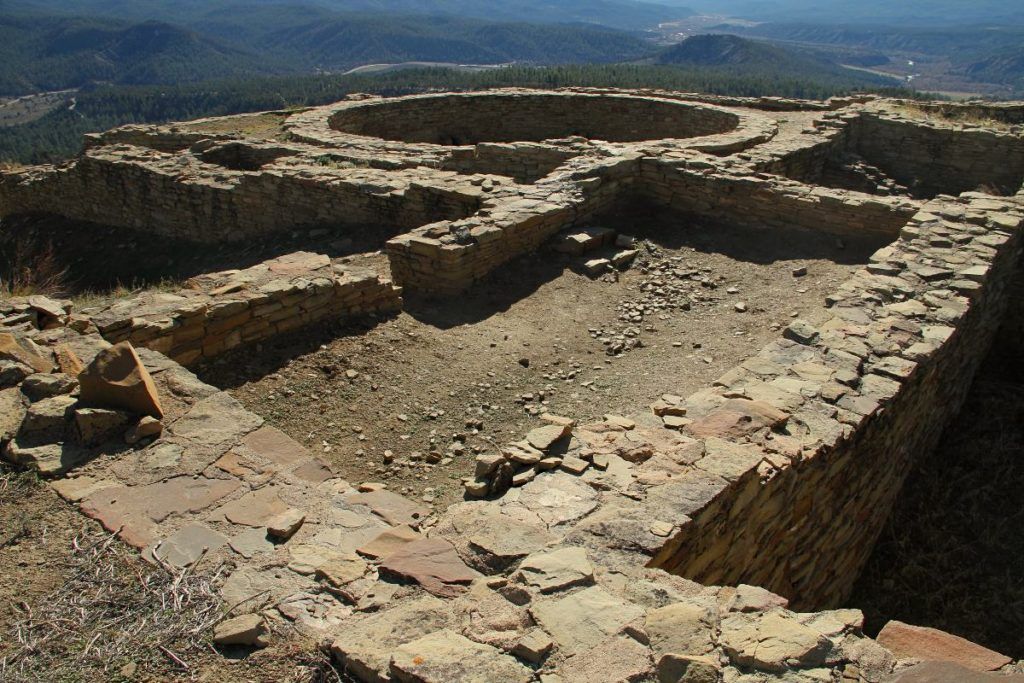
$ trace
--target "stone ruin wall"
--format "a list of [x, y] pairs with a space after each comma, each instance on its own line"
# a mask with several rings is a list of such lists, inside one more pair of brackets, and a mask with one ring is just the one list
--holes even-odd
[[[411, 293], [452, 296], [512, 259], [534, 250], [561, 229], [584, 224], [625, 197], [637, 196], [710, 221], [742, 221], [765, 228], [790, 227], [895, 239], [827, 300], [834, 318], [815, 328], [797, 320], [777, 341], [683, 403], [687, 415], [654, 441], [678, 439], [675, 449], [632, 464], [646, 485], [624, 497], [608, 491], [554, 548], [587, 548], [591, 558], [621, 571], [627, 558], [706, 585], [755, 584], [790, 598], [795, 609], [823, 609], [843, 603], [866, 560], [911, 467], [934, 448], [944, 425], [957, 413], [1002, 320], [1004, 331], [1019, 329], [1021, 306], [1010, 302], [1021, 287], [1024, 195], [941, 197], [926, 204], [904, 197], [879, 197], [813, 187], [780, 176], [813, 174], [838, 148], [861, 144], [870, 115], [834, 117], [803, 143], [725, 161], [644, 150], [581, 161], [570, 159], [534, 185], [459, 194], [456, 203], [471, 197], [475, 207], [390, 240], [387, 247], [395, 280]], [[186, 363], [317, 320], [400, 308], [400, 291], [376, 276], [356, 274], [322, 256], [304, 255], [296, 261], [271, 262], [243, 271], [214, 274], [176, 296], [117, 304], [91, 317], [108, 341], [127, 339]], [[941, 129], [902, 138], [906, 123], [887, 120], [875, 132], [921, 169], [936, 159], [927, 136], [949, 134], [957, 160], [940, 167], [935, 183], [947, 183], [958, 172], [973, 181], [984, 152], [1004, 160], [1010, 183], [1023, 167], [1017, 138], [999, 133], [953, 135]], [[187, 183], [137, 168], [107, 159], [94, 165], [105, 191], [162, 203], [161, 187], [188, 194]], [[359, 627], [344, 632], [334, 646], [337, 656], [372, 680], [389, 665], [360, 658]], [[323, 197], [315, 179], [281, 175], [279, 187], [294, 186], [295, 197]], [[757, 668], [765, 663], [732, 650], [722, 621], [722, 660]], [[528, 498], [514, 495], [486, 503], [494, 513]], [[240, 212], [225, 220], [232, 230], [209, 233], [210, 241], [234, 234]], [[438, 525], [437, 540], [461, 513], [455, 506]], [[194, 204], [164, 203], [167, 214], [196, 211]], [[86, 210], [80, 185], [70, 196], [73, 210]], [[240, 203], [242, 182], [218, 196]], [[652, 524], [671, 526], [668, 540], [652, 531]], [[269, 198], [263, 195], [247, 210], [259, 214]], [[607, 602], [609, 611], [638, 608], [630, 604]], [[835, 662], [865, 663], [846, 651]], [[632, 429], [610, 419], [607, 433]], [[523, 489], [548, 481], [538, 472]], [[240, 416], [238, 422], [261, 423], [255, 416]], [[80, 170], [94, 173], [86, 156]], [[471, 517], [492, 517], [473, 507]], [[850, 680], [878, 680], [854, 673]], [[104, 204], [92, 195], [89, 206]]]
[[116, 146], [87, 151], [71, 169], [60, 169], [41, 180], [25, 177], [7, 178], [2, 189], [4, 214], [47, 212], [59, 205], [63, 214], [76, 219], [147, 230], [161, 235], [201, 243], [218, 243], [265, 237], [285, 229], [326, 225], [393, 225], [397, 230], [417, 227], [429, 221], [458, 218], [476, 212], [480, 199], [457, 188], [446, 189], [419, 184], [413, 176], [404, 181], [388, 178], [384, 172], [365, 171], [366, 180], [326, 182], [310, 174], [252, 173], [210, 167], [218, 178], [191, 183], [187, 171], [172, 162], [163, 167], [131, 163], [140, 156], [161, 162], [160, 152], [136, 147]]
[[[652, 565], [706, 584], [754, 584], [791, 598], [796, 609], [824, 609], [838, 606], [847, 598], [887, 519], [905, 479], [918, 460], [934, 450], [946, 424], [959, 412], [978, 368], [999, 329], [1011, 300], [1010, 282], [1022, 276], [1020, 205], [997, 224], [980, 225], [983, 215], [936, 237], [929, 222], [937, 216], [924, 212], [908, 225], [897, 245], [882, 250], [868, 271], [857, 276], [873, 297], [837, 302], [834, 309], [841, 326], [811, 343], [813, 360], [834, 376], [852, 368], [863, 374], [859, 384], [867, 401], [851, 392], [836, 401], [842, 425], [828, 424], [822, 449], [792, 458], [791, 443], [765, 441], [764, 461], [735, 478], [729, 489], [693, 516], [652, 561]], [[891, 264], [904, 263], [949, 236], [958, 246], [946, 248], [950, 269], [930, 282], [903, 276], [903, 282], [890, 282]], [[744, 381], [732, 378], [756, 375], [759, 382], [789, 375], [799, 387], [802, 368], [795, 361], [790, 368], [780, 364], [772, 370], [747, 362], [718, 383], [742, 394]], [[837, 410], [819, 402], [812, 413], [792, 416], [813, 432], [824, 428]], [[889, 330], [887, 336], [859, 337], [859, 328], [874, 321], [882, 321]], [[957, 250], [970, 250], [971, 260], [956, 262]], [[894, 287], [910, 296], [900, 303], [892, 298]], [[966, 243], [956, 235], [965, 228], [976, 237]], [[924, 207], [945, 217], [941, 203]], [[953, 290], [964, 296], [943, 300]], [[776, 407], [791, 408], [775, 399]]]
[[322, 255], [299, 252], [265, 262], [245, 270], [210, 274], [194, 278], [177, 294], [149, 294], [117, 302], [89, 316], [103, 337], [110, 343], [125, 341], [157, 351], [186, 367], [210, 359], [243, 344], [252, 344], [324, 320], [339, 321], [371, 315], [397, 313], [402, 307], [401, 290], [374, 272], [352, 268]]
[[510, 96], [468, 93], [454, 96], [427, 95], [404, 98], [398, 103], [373, 100], [342, 109], [329, 118], [331, 129], [352, 134], [416, 143], [463, 145], [485, 142], [524, 142], [580, 136], [588, 139], [618, 142], [698, 137], [728, 132], [740, 124], [737, 116], [724, 110], [681, 102], [670, 103], [660, 99], [613, 95], [563, 94], [517, 94]]

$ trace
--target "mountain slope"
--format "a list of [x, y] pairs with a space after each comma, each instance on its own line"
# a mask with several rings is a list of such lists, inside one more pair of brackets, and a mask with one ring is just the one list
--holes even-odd
[[78, 14], [113, 17], [133, 20], [156, 19], [192, 25], [209, 13], [233, 7], [240, 16], [255, 8], [312, 5], [336, 13], [360, 13], [443, 16], [482, 19], [490, 21], [544, 23], [589, 23], [624, 29], [651, 28], [662, 22], [684, 18], [693, 14], [691, 9], [635, 0], [464, 0], [296, 0], [248, 0], [243, 3], [238, 0], [76, 0], [73, 4], [66, 0], [16, 0], [22, 7], [31, 7], [50, 13], [74, 12]]
[[899, 24], [907, 27], [927, 25], [934, 26], [956, 26], [964, 23], [995, 22], [1021, 22], [1024, 18], [1024, 5], [1017, 0], [898, 0], [859, 0], [855, 2], [824, 2], [820, 0], [716, 0], [693, 0], [687, 4], [699, 11], [719, 15], [725, 14], [762, 21], [793, 22]]
[[189, 82], [212, 78], [234, 77], [273, 72], [275, 68], [254, 55], [177, 26], [155, 21], [132, 25], [107, 20], [41, 17], [0, 17], [0, 93], [16, 93], [58, 89], [77, 86], [89, 81], [111, 81], [123, 83], [168, 83]]
[[891, 80], [846, 69], [818, 53], [790, 48], [733, 35], [719, 34], [710, 34], [691, 37], [660, 52], [655, 59], [657, 64], [711, 67], [729, 67], [755, 73], [797, 77], [810, 79], [819, 78], [831, 79], [842, 78], [865, 85], [893, 85]]

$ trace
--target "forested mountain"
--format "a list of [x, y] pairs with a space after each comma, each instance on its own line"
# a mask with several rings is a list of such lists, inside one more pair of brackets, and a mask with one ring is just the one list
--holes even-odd
[[693, 13], [688, 8], [633, 0], [468, 0], [304, 0], [295, 3], [283, 0], [123, 0], [6, 0], [7, 7], [40, 10], [49, 13], [69, 13], [139, 20], [156, 19], [193, 26], [202, 22], [211, 12], [232, 11], [241, 21], [250, 10], [272, 8], [312, 6], [335, 13], [352, 13], [443, 16], [484, 19], [490, 21], [544, 23], [591, 23], [625, 29], [641, 29], [655, 26], [661, 22], [683, 18]]
[[[485, 63], [527, 62], [548, 64], [634, 60], [651, 52], [650, 43], [629, 33], [591, 25], [512, 24], [443, 17], [390, 17], [355, 15], [324, 15], [316, 20], [273, 22], [273, 13], [259, 12], [243, 21], [223, 17], [212, 37], [168, 23], [152, 21], [132, 25], [110, 19], [25, 16], [0, 17], [0, 96], [79, 87], [92, 81], [132, 84], [167, 84], [280, 73], [311, 73], [316, 70], [344, 70], [366, 63], [414, 61]], [[232, 26], [245, 25], [244, 41], [233, 35]]]
[[236, 77], [273, 72], [273, 62], [177, 26], [153, 21], [130, 25], [103, 19], [89, 19], [38, 17], [0, 17], [0, 94], [19, 94], [76, 87], [90, 81], [109, 81], [134, 84], [187, 82], [213, 78]]

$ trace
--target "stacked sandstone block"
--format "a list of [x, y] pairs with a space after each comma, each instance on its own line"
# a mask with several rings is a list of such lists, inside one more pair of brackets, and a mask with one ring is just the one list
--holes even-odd
[[401, 309], [401, 290], [372, 272], [333, 262], [326, 256], [299, 251], [240, 271], [228, 271], [192, 278], [186, 288], [175, 294], [149, 293], [137, 298], [118, 302], [90, 315], [105, 340], [112, 342], [125, 341], [159, 351], [186, 366], [213, 357], [240, 345], [255, 342], [323, 320], [340, 320], [368, 315], [393, 313]]

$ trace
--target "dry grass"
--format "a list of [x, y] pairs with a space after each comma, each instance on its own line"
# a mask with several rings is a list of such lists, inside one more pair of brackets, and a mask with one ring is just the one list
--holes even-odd
[[957, 124], [1007, 130], [1011, 128], [1010, 124], [993, 118], [979, 115], [976, 111], [966, 108], [953, 108], [939, 109], [912, 104], [906, 104], [896, 108], [898, 111], [908, 116], [934, 123]]
[[224, 569], [202, 572], [147, 565], [113, 536], [98, 531], [77, 536], [72, 545], [74, 571], [64, 584], [33, 606], [22, 601], [5, 656], [0, 661], [0, 681], [66, 681], [131, 679], [137, 670], [166, 673], [166, 677], [190, 673], [189, 659], [207, 646], [208, 630], [222, 617], [221, 606], [215, 587]]
[[1024, 384], [1006, 382], [1001, 364], [974, 386], [963, 413], [948, 426], [938, 451], [912, 474], [849, 604], [865, 610], [869, 632], [875, 632], [890, 619], [942, 629], [990, 647], [1016, 659], [1024, 658], [1024, 413]]
[[32, 240], [17, 240], [11, 247], [11, 252], [2, 265], [3, 269], [0, 273], [0, 298], [7, 298], [15, 296], [26, 296], [38, 294], [59, 298], [68, 292], [68, 269], [60, 263], [52, 241], [39, 248]]

